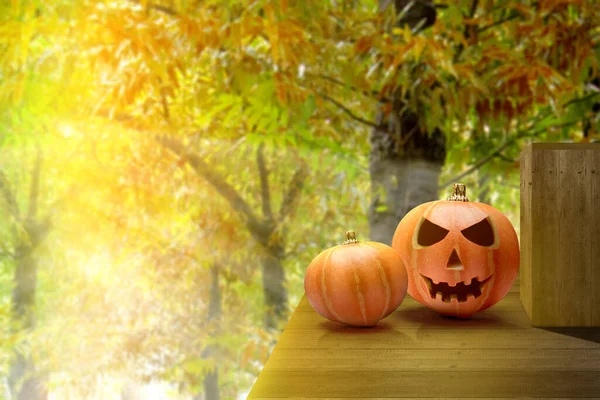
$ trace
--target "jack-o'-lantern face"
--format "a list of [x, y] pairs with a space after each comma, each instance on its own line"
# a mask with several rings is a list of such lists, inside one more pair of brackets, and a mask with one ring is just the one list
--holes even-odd
[[519, 259], [519, 247], [516, 233], [509, 220], [499, 211], [489, 205], [466, 201], [463, 188], [462, 201], [436, 201], [423, 204], [410, 211], [399, 224], [393, 239], [392, 245], [400, 254], [407, 268], [409, 279], [408, 293], [418, 301], [444, 315], [463, 317], [467, 317], [494, 304], [504, 297], [514, 282], [518, 271]]

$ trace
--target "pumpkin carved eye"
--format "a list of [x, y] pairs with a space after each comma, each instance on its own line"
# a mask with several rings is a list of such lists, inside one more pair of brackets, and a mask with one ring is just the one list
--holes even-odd
[[486, 218], [481, 221], [461, 231], [464, 237], [470, 241], [478, 245], [486, 247], [492, 246], [495, 242], [495, 237], [493, 228], [488, 218]]
[[423, 217], [423, 221], [420, 227], [417, 239], [417, 243], [421, 246], [430, 246], [441, 241], [445, 238], [449, 231], [446, 229], [438, 225], [433, 223], [427, 219]]

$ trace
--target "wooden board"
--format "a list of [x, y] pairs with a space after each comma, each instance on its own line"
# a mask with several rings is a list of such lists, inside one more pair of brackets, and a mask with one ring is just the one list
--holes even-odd
[[600, 285], [600, 211], [598, 207], [600, 195], [600, 144], [532, 144], [523, 151], [521, 163], [521, 263], [520, 270], [522, 302], [532, 324], [539, 327], [600, 327], [600, 297], [598, 293]]
[[573, 372], [559, 371], [555, 372], [523, 371], [413, 371], [332, 371], [328, 372], [318, 371], [299, 371], [295, 372], [267, 370], [262, 372], [249, 397], [340, 397], [365, 399], [375, 397], [399, 396], [411, 398], [428, 397], [457, 397], [461, 398], [500, 397], [579, 397], [598, 398], [600, 394], [600, 379], [597, 371]]
[[589, 257], [588, 261], [591, 266], [591, 270], [588, 274], [589, 280], [588, 288], [591, 287], [594, 289], [587, 293], [588, 299], [588, 303], [591, 304], [591, 326], [600, 326], [600, 151], [592, 151], [586, 151], [586, 157], [588, 168], [587, 172], [591, 175], [590, 183], [592, 195], [589, 202], [585, 205], [592, 211], [589, 215], [588, 226], [590, 237], [594, 238], [589, 249]]
[[[304, 399], [304, 397], [297, 397], [292, 396], [288, 397], [254, 397], [251, 399], [258, 400], [275, 400]], [[438, 400], [464, 400], [464, 397], [457, 398], [453, 397], [419, 397], [419, 400], [435, 399]], [[572, 400], [572, 397], [536, 397], [536, 399], [542, 400]], [[515, 398], [497, 397], [477, 397], [478, 400], [511, 400]], [[387, 400], [402, 399], [406, 399], [406, 397], [370, 397], [369, 400]], [[347, 398], [335, 397], [321, 397], [318, 399], [327, 400], [341, 400]]]
[[600, 398], [600, 329], [571, 328], [554, 331], [532, 327], [520, 301], [519, 285], [515, 285], [509, 294], [497, 305], [466, 320], [461, 320], [443, 317], [408, 297], [396, 311], [374, 328], [352, 328], [326, 320], [314, 311], [305, 296], [300, 301], [250, 394], [249, 399], [298, 398], [340, 399], [345, 398], [375, 399], [380, 398], [521, 398], [525, 397], [548, 398]]
[[519, 271], [520, 289], [520, 298], [525, 311], [531, 320], [532, 315], [531, 308], [532, 307], [531, 300], [532, 285], [531, 276], [532, 249], [531, 236], [531, 192], [532, 188], [531, 173], [532, 164], [531, 155], [532, 150], [531, 146], [527, 146], [523, 151], [520, 158], [520, 167], [521, 171], [520, 178], [520, 266]]
[[478, 349], [422, 349], [384, 349], [375, 352], [369, 349], [354, 349], [350, 351], [338, 348], [320, 349], [297, 349], [279, 348], [274, 351], [271, 361], [265, 366], [263, 370], [288, 371], [381, 371], [438, 371], [443, 370], [466, 371], [521, 371], [525, 369], [529, 371], [600, 371], [600, 348], [592, 349], [583, 348], [577, 349], [540, 349], [536, 348], [516, 349], [485, 349], [485, 358], [490, 362], [482, 363], [482, 351]]

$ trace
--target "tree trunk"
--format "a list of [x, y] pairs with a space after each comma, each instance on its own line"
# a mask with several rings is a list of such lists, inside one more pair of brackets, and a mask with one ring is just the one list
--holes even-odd
[[[215, 263], [211, 268], [211, 284], [209, 306], [208, 321], [220, 320], [222, 314], [221, 301], [222, 296], [219, 283], [220, 273], [220, 267]], [[209, 400], [219, 400], [220, 396], [218, 369], [216, 365], [214, 371], [206, 375], [204, 379], [204, 399]], [[217, 356], [217, 350], [215, 346], [209, 345], [205, 350], [203, 356], [205, 358], [209, 358]], [[215, 333], [218, 333], [218, 321], [215, 328]], [[200, 395], [195, 398], [198, 400], [202, 397]]]
[[308, 175], [308, 168], [303, 160], [299, 160], [299, 167], [291, 178], [287, 190], [283, 195], [283, 199], [278, 213], [273, 215], [268, 177], [269, 173], [265, 162], [261, 145], [257, 152], [257, 161], [261, 186], [260, 193], [263, 211], [262, 218], [256, 215], [250, 206], [223, 177], [213, 171], [205, 161], [196, 154], [188, 151], [182, 143], [171, 138], [160, 137], [156, 139], [167, 148], [187, 160], [189, 164], [215, 188], [246, 220], [246, 226], [256, 241], [261, 244], [265, 251], [261, 257], [263, 284], [263, 290], [265, 301], [265, 326], [268, 330], [276, 329], [287, 309], [288, 292], [285, 283], [285, 272], [283, 267], [284, 247], [281, 240], [272, 240], [275, 228], [281, 224], [285, 224], [286, 219], [293, 211], [302, 192], [304, 183]]
[[425, 158], [411, 157], [387, 157], [383, 159], [378, 159], [372, 156], [370, 164], [370, 173], [374, 199], [369, 215], [370, 240], [376, 241], [390, 245], [395, 231], [402, 218], [413, 208], [425, 202], [438, 199], [438, 180], [443, 162]]
[[285, 273], [282, 262], [283, 258], [283, 246], [278, 244], [268, 248], [266, 254], [263, 255], [262, 262], [263, 289], [265, 300], [266, 310], [264, 323], [267, 330], [277, 329], [279, 323], [285, 315], [288, 297], [287, 289], [285, 285]]
[[[397, 225], [407, 212], [419, 204], [438, 199], [438, 180], [446, 156], [445, 137], [439, 130], [429, 133], [422, 130], [419, 124], [419, 115], [409, 110], [402, 111], [405, 104], [404, 99], [400, 98], [400, 91], [396, 89], [390, 114], [386, 116], [382, 110], [378, 108], [376, 122], [379, 127], [372, 131], [370, 137], [370, 167], [371, 187], [373, 200], [369, 215], [370, 239], [390, 245]], [[402, 24], [407, 24], [412, 28], [426, 29], [435, 22], [435, 11], [430, 0], [411, 1], [395, 1], [396, 13], [403, 11]], [[379, 2], [381, 8], [387, 7], [391, 2], [383, 0]]]
[[478, 182], [480, 193], [479, 191], [478, 201], [484, 203], [491, 205], [491, 200], [490, 189], [489, 184], [490, 178], [489, 174], [481, 171], [479, 171]]
[[132, 380], [127, 380], [121, 389], [120, 396], [121, 400], [143, 400], [144, 396], [142, 392], [140, 382]]
[[[14, 316], [22, 322], [22, 330], [29, 331], [35, 327], [35, 319], [33, 310], [35, 303], [37, 280], [37, 263], [32, 253], [38, 242], [40, 235], [40, 229], [33, 224], [25, 224], [26, 231], [29, 233], [30, 243], [20, 243], [16, 252], [17, 265], [14, 278], [15, 284], [12, 301]], [[42, 377], [38, 375], [32, 359], [16, 350], [9, 374], [9, 386], [14, 400], [44, 400], [48, 397]]]
[[[25, 216], [21, 218], [15, 194], [5, 185], [2, 189], [5, 199], [12, 209], [13, 216], [21, 223], [28, 239], [24, 239], [16, 230], [14, 236], [16, 241], [15, 258], [16, 264], [12, 302], [13, 315], [21, 324], [20, 329], [26, 332], [35, 329], [35, 307], [37, 280], [37, 262], [34, 255], [34, 251], [44, 239], [51, 227], [50, 213], [44, 219], [38, 219], [39, 191], [42, 160], [42, 150], [37, 146], [37, 154], [32, 171], [32, 175], [27, 212]], [[48, 396], [45, 386], [45, 378], [43, 374], [36, 370], [36, 366], [30, 356], [22, 353], [16, 349], [11, 363], [8, 380], [13, 400], [46, 400]]]

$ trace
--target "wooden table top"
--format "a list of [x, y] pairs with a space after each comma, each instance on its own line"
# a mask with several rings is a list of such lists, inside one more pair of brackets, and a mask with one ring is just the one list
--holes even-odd
[[407, 296], [397, 311], [382, 321], [374, 328], [350, 328], [327, 320], [314, 312], [305, 295], [299, 303], [249, 395], [249, 399], [284, 398], [501, 398], [535, 397], [550, 398], [600, 398], [600, 329], [580, 328], [553, 330], [532, 328], [520, 302], [518, 281], [503, 300], [489, 309], [475, 315], [469, 320], [459, 320], [442, 317]]

